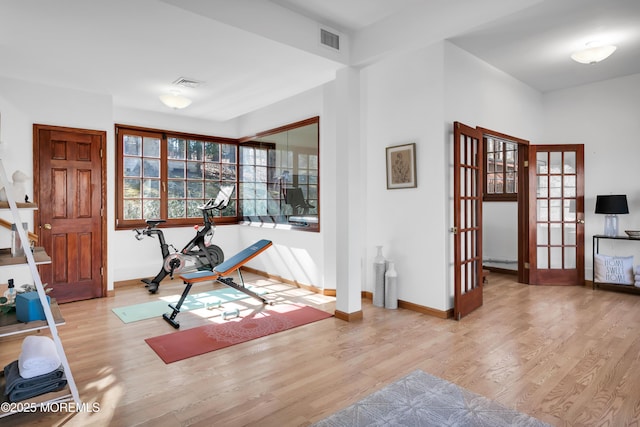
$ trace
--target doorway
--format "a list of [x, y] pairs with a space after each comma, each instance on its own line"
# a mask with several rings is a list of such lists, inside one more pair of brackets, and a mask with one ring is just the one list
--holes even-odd
[[483, 253], [483, 268], [496, 271], [517, 274], [519, 283], [528, 283], [529, 256], [528, 245], [528, 209], [529, 205], [528, 192], [528, 152], [530, 141], [485, 128], [477, 127], [483, 136], [483, 161], [485, 166], [483, 203], [484, 207], [483, 235], [486, 249]]
[[529, 145], [528, 141], [479, 127], [473, 128], [454, 121], [453, 158], [453, 225], [452, 229], [454, 244], [454, 317], [458, 320], [482, 305], [483, 281], [482, 264], [484, 260], [483, 243], [485, 235], [484, 212], [486, 152], [484, 145], [491, 136], [517, 142], [517, 182], [513, 181], [512, 186], [517, 188], [517, 195], [513, 198], [517, 204], [517, 246], [518, 282], [533, 285], [584, 285], [584, 148], [582, 144], [566, 145]]
[[103, 155], [106, 145], [106, 132], [34, 124], [34, 200], [39, 206], [34, 215], [35, 226], [42, 245], [52, 260], [51, 264], [39, 266], [42, 281], [52, 289], [51, 296], [61, 303], [106, 296], [106, 278], [104, 274], [106, 263], [106, 223], [103, 217], [103, 209], [106, 199], [106, 160]]

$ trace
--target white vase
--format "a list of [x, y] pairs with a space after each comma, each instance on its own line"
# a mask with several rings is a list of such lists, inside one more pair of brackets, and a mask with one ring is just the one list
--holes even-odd
[[382, 253], [382, 246], [377, 246], [377, 254], [374, 260], [374, 280], [373, 301], [373, 305], [379, 307], [384, 307], [385, 279], [385, 275], [386, 265], [385, 259]]
[[397, 288], [397, 274], [394, 263], [389, 260], [387, 269], [385, 273], [385, 307], [388, 309], [397, 309], [398, 305]]

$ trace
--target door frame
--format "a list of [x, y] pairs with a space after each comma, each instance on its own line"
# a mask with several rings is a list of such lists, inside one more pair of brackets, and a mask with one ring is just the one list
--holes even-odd
[[[39, 150], [39, 131], [44, 130], [68, 132], [88, 134], [100, 137], [101, 179], [100, 187], [101, 207], [101, 219], [100, 219], [102, 239], [101, 246], [102, 255], [101, 264], [102, 268], [101, 273], [101, 291], [102, 297], [107, 297], [108, 269], [108, 265], [107, 222], [105, 216], [105, 208], [107, 200], [107, 183], [106, 140], [106, 131], [68, 127], [39, 124], [33, 124], [33, 186], [33, 196], [35, 204], [39, 204], [40, 172], [40, 163], [38, 154]], [[34, 210], [34, 229], [42, 230], [43, 226], [41, 222], [39, 210]]]
[[[529, 163], [533, 165], [529, 169], [530, 182], [532, 187], [529, 192], [530, 198], [530, 206], [533, 210], [529, 213], [529, 224], [531, 225], [529, 241], [530, 245], [530, 259], [532, 268], [529, 269], [529, 284], [540, 285], [573, 285], [584, 286], [585, 280], [585, 250], [584, 227], [584, 144], [543, 144], [531, 146]], [[536, 250], [537, 216], [536, 194], [531, 191], [535, 187], [537, 170], [535, 165], [538, 149], [542, 152], [575, 152], [576, 156], [576, 185], [575, 208], [576, 217], [575, 221], [576, 231], [576, 264], [575, 269], [554, 269], [548, 268], [541, 271], [537, 267], [538, 263]], [[564, 219], [561, 224], [565, 223]]]
[[[482, 127], [476, 127], [482, 134], [484, 140], [488, 136], [492, 136], [518, 144], [518, 180], [517, 205], [517, 214], [518, 222], [517, 229], [518, 265], [517, 274], [519, 283], [529, 284], [529, 278], [529, 185], [528, 156], [530, 141]], [[485, 161], [483, 152], [483, 162]]]

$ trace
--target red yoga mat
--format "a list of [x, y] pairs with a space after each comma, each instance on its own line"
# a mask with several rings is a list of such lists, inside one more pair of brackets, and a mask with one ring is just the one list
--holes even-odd
[[167, 364], [265, 336], [331, 317], [329, 313], [308, 306], [300, 305], [285, 304], [281, 305], [269, 306], [263, 310], [243, 318], [236, 318], [224, 322], [194, 328], [147, 339], [145, 341], [160, 357]]

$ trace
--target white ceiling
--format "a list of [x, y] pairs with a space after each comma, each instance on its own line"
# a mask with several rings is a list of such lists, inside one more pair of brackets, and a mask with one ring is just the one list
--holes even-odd
[[[98, 1], [76, 0], [1, 0], [0, 5], [0, 76], [112, 95], [115, 106], [161, 112], [172, 112], [158, 101], [158, 95], [168, 92], [174, 80], [184, 77], [204, 82], [199, 88], [181, 88], [183, 94], [193, 99], [193, 104], [184, 110], [176, 110], [174, 114], [214, 120], [228, 120], [330, 81], [337, 70], [348, 64], [365, 64], [366, 60], [396, 50], [419, 47], [444, 38], [542, 92], [640, 72], [640, 0], [208, 0], [114, 0]], [[569, 60], [569, 54], [585, 43], [596, 39], [620, 46], [610, 59], [598, 64], [582, 65]], [[347, 50], [339, 55], [321, 47], [314, 39], [320, 27], [318, 23], [336, 29], [347, 42]], [[385, 51], [374, 48], [381, 39], [386, 42]]]

